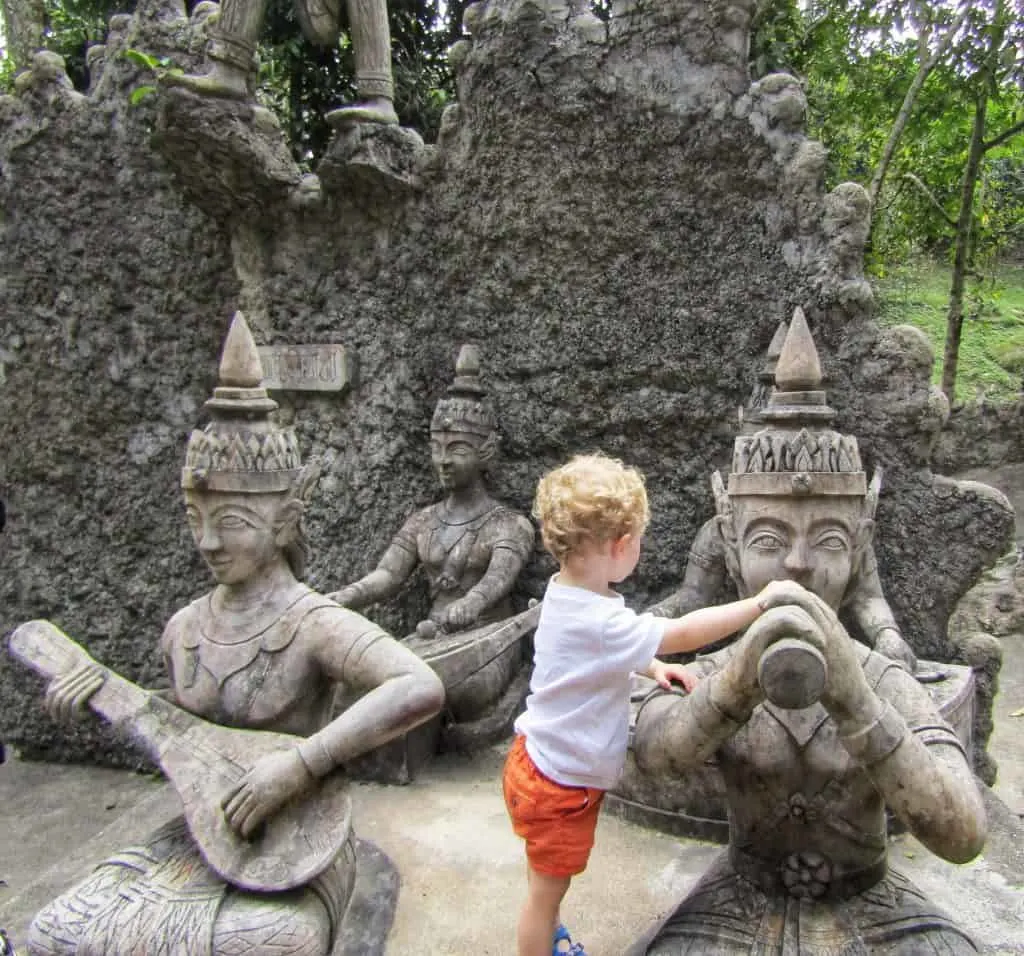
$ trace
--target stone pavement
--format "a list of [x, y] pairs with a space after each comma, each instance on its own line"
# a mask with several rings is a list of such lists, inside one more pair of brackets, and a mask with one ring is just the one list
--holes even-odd
[[[419, 780], [406, 787], [356, 784], [354, 815], [358, 834], [379, 844], [397, 864], [404, 882], [387, 952], [396, 956], [502, 956], [514, 953], [514, 926], [524, 887], [523, 850], [508, 825], [498, 783], [504, 748], [496, 747], [470, 758], [449, 755], [434, 762]], [[33, 912], [110, 852], [138, 840], [178, 810], [175, 796], [165, 783], [148, 776], [98, 768], [34, 764], [13, 760], [0, 768], [0, 922], [19, 946]], [[603, 815], [590, 869], [574, 883], [563, 914], [593, 956], [620, 956], [631, 943], [680, 899], [719, 849], [709, 844], [677, 840]], [[895, 837], [890, 859], [969, 929], [991, 954], [1024, 954], [1024, 829], [1015, 813], [993, 798], [990, 802], [994, 826], [989, 846], [979, 860], [961, 868], [939, 861], [910, 837]], [[998, 759], [1014, 764], [1008, 789], [997, 788], [1022, 811], [1024, 743], [1019, 732], [1001, 735], [1017, 749], [1012, 755], [1000, 744]], [[1024, 648], [1009, 658], [1015, 675], [1003, 683], [1010, 696], [1001, 707], [1001, 722], [1010, 722], [1004, 713], [1024, 705]]]

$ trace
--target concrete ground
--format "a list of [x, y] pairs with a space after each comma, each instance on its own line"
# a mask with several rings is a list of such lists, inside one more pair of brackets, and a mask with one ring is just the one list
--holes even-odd
[[[504, 748], [496, 747], [468, 759], [449, 755], [434, 762], [415, 783], [403, 788], [356, 783], [354, 815], [358, 834], [377, 843], [397, 865], [404, 882], [387, 951], [395, 956], [514, 954], [514, 926], [524, 887], [523, 850], [508, 825], [498, 783]], [[176, 797], [167, 785], [153, 778], [121, 771], [27, 763], [15, 760], [0, 768], [0, 919], [17, 947], [34, 912], [114, 850], [136, 841], [179, 810]], [[606, 816], [602, 817], [590, 869], [573, 884], [563, 915], [593, 956], [617, 956], [682, 897], [718, 850], [714, 845], [678, 840]], [[1016, 816], [1003, 808], [1010, 830], [1000, 826], [982, 858], [962, 868], [943, 863], [909, 837], [894, 838], [890, 860], [959, 920], [991, 954], [1024, 954], [1024, 866], [1021, 842], [1024, 831]], [[1016, 694], [1024, 687], [1024, 646], [1013, 656]], [[1011, 734], [1017, 768], [1024, 763], [1024, 740]], [[1020, 800], [1018, 773], [1006, 798]], [[1024, 700], [1007, 701], [1003, 709], [1024, 705]]]

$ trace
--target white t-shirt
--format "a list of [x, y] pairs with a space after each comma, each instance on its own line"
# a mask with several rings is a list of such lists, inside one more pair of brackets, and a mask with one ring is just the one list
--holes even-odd
[[535, 649], [534, 668], [525, 712], [516, 720], [515, 731], [526, 736], [526, 750], [540, 771], [560, 784], [610, 790], [623, 770], [627, 751], [631, 672], [644, 670], [655, 656], [664, 634], [666, 619], [628, 610], [621, 595], [604, 596], [581, 588], [560, 585], [554, 577], [548, 584], [534, 641]]

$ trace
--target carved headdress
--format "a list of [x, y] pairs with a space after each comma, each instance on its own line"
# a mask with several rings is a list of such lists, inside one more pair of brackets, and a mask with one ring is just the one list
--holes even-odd
[[478, 346], [466, 344], [461, 347], [456, 363], [456, 374], [453, 383], [447, 388], [447, 394], [438, 401], [430, 426], [432, 431], [458, 431], [470, 433], [486, 439], [495, 434], [497, 425], [496, 416], [480, 377], [481, 366]]
[[296, 436], [291, 429], [280, 428], [270, 418], [278, 406], [262, 387], [263, 371], [255, 342], [241, 312], [236, 312], [224, 344], [219, 371], [220, 383], [204, 406], [211, 412], [211, 420], [203, 430], [194, 430], [188, 442], [181, 482], [184, 489], [250, 493], [284, 492], [294, 488], [303, 471]]
[[733, 461], [727, 491], [729, 497], [752, 495], [826, 496], [866, 496], [868, 488], [855, 437], [842, 434], [829, 427], [835, 416], [835, 411], [826, 404], [818, 353], [802, 310], [798, 307], [795, 311], [779, 355], [775, 370], [775, 388], [760, 415], [761, 429], [752, 435], [741, 435], [735, 441]]

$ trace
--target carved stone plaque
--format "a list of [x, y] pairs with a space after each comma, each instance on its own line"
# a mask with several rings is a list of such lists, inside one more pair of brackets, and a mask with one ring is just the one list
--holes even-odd
[[264, 374], [262, 386], [269, 390], [292, 390], [341, 391], [348, 386], [350, 378], [348, 359], [345, 347], [336, 343], [315, 345], [281, 345], [261, 346], [258, 350]]

